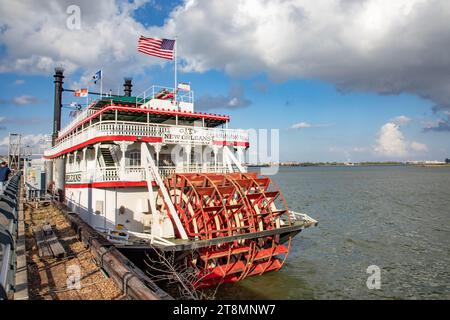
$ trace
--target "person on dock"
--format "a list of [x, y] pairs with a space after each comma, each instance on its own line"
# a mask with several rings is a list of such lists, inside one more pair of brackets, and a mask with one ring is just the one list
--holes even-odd
[[3, 192], [4, 188], [5, 185], [9, 178], [9, 176], [11, 173], [11, 171], [5, 161], [2, 161], [0, 165], [0, 192]]

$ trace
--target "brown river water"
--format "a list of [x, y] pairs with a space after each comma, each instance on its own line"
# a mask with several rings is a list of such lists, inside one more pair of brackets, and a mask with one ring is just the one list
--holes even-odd
[[[294, 238], [291, 251], [287, 261], [280, 271], [246, 279], [236, 284], [224, 285], [218, 290], [217, 299], [450, 299], [450, 167], [436, 168], [401, 166], [381, 167], [282, 167], [277, 175], [271, 176], [280, 186], [291, 210], [307, 213], [320, 222], [318, 227], [304, 230]], [[380, 267], [380, 289], [368, 289], [366, 282], [369, 276], [367, 269], [371, 264]]]

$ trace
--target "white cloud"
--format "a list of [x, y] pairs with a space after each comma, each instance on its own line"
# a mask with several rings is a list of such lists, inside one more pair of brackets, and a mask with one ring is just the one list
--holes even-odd
[[42, 134], [38, 134], [34, 135], [26, 135], [22, 137], [22, 143], [23, 145], [30, 144], [36, 145], [37, 144], [43, 143], [48, 139], [48, 135]]
[[450, 42], [441, 40], [450, 37], [448, 22], [450, 18], [450, 2], [445, 0], [355, 0], [351, 1], [345, 0], [238, 0], [226, 3], [218, 0], [199, 1], [189, 0], [175, 10], [161, 29], [170, 34], [178, 34], [180, 54], [186, 61], [185, 70], [201, 72], [212, 69], [222, 69], [232, 75], [245, 75], [266, 72], [272, 79], [279, 80], [307, 78], [316, 78], [333, 83], [343, 90], [354, 90], [373, 91], [385, 94], [397, 94], [403, 92], [410, 92], [432, 100], [437, 104], [450, 107], [450, 91], [447, 85], [450, 81], [450, 60], [441, 53], [450, 51]]
[[[51, 138], [49, 135], [43, 134], [30, 134], [26, 135], [21, 135], [21, 147], [24, 152], [31, 152], [35, 154], [42, 154], [45, 148], [47, 148]], [[6, 154], [9, 144], [9, 134], [0, 139], [0, 153]]]
[[298, 129], [315, 128], [328, 127], [332, 125], [330, 124], [312, 124], [305, 122], [301, 122], [299, 123], [294, 124], [289, 128], [292, 129]]
[[82, 74], [79, 84], [85, 84], [99, 67], [104, 67], [104, 87], [108, 88], [121, 81], [123, 76], [133, 76], [143, 73], [145, 67], [151, 65], [162, 64], [167, 61], [139, 53], [136, 48], [139, 35], [143, 34], [151, 36], [170, 36], [160, 29], [148, 30], [135, 20], [133, 16], [134, 11], [149, 1], [120, 2], [112, 0], [102, 0], [98, 1], [84, 0], [75, 1], [81, 10], [81, 30], [70, 30], [66, 25], [66, 21], [69, 16], [66, 12], [67, 7], [75, 2], [68, 0], [49, 0], [44, 2], [28, 1], [14, 1], [0, 0], [0, 18], [2, 29], [0, 36], [0, 43], [7, 47], [6, 53], [0, 60], [0, 72], [16, 72], [48, 75], [52, 73], [55, 66], [64, 66], [67, 75], [79, 70]]
[[21, 85], [25, 83], [25, 80], [21, 79], [16, 79], [18, 80], [15, 80], [14, 84], [17, 85]]
[[390, 122], [392, 122], [400, 126], [405, 125], [411, 122], [412, 120], [412, 119], [406, 116], [402, 115], [400, 116], [398, 116], [390, 120]]
[[38, 102], [38, 100], [36, 97], [27, 95], [21, 95], [23, 96], [19, 96], [12, 99], [12, 102], [17, 105], [22, 105], [33, 104]]
[[378, 134], [377, 144], [375, 147], [375, 152], [383, 156], [390, 157], [403, 157], [408, 155], [407, 148], [408, 144], [405, 139], [397, 124], [390, 122], [382, 126]]
[[392, 122], [388, 122], [382, 126], [378, 134], [377, 142], [374, 148], [375, 153], [385, 157], [396, 158], [403, 158], [410, 155], [415, 152], [426, 152], [428, 149], [426, 145], [415, 141], [411, 142], [411, 143], [407, 141], [402, 133], [398, 124]]
[[55, 65], [63, 65], [69, 73], [79, 69], [82, 74], [79, 84], [85, 84], [101, 65], [105, 72], [104, 87], [117, 88], [109, 83], [120, 81], [122, 76], [143, 74], [146, 66], [165, 63], [159, 59], [139, 54], [136, 50], [136, 42], [139, 35], [166, 37], [178, 36], [178, 48], [184, 70], [200, 72], [217, 68], [233, 75], [244, 75], [266, 73], [274, 80], [313, 78], [333, 83], [341, 90], [360, 90], [391, 94], [410, 92], [431, 100], [450, 111], [450, 91], [447, 85], [450, 81], [450, 61], [444, 53], [450, 51], [450, 42], [441, 40], [449, 38], [450, 1], [442, 0], [315, 0], [239, 0], [226, 2], [217, 0], [186, 0], [173, 10], [162, 27], [145, 27], [134, 18], [134, 12], [149, 1], [121, 2], [110, 0], [93, 1], [83, 0], [76, 1], [81, 9], [81, 30], [69, 30], [66, 26], [66, 8], [74, 2], [70, 0], [20, 1], [0, 0], [0, 43], [6, 47], [6, 54], [0, 61], [0, 72], [23, 72], [49, 74]]
[[424, 144], [417, 142], [413, 141], [410, 145], [410, 146], [413, 151], [420, 152], [424, 152], [428, 151], [428, 147]]
[[6, 99], [0, 99], [0, 104], [4, 104], [9, 105], [11, 104], [16, 105], [20, 105], [35, 104], [41, 101], [36, 97], [29, 95], [20, 95], [22, 96], [13, 97], [15, 98], [4, 100]]
[[243, 87], [235, 86], [231, 87], [227, 96], [221, 95], [214, 96], [208, 95], [201, 96], [200, 98], [196, 99], [196, 107], [198, 110], [221, 109], [219, 108], [232, 109], [243, 108], [249, 106], [251, 103], [251, 101], [245, 97]]
[[450, 116], [447, 111], [446, 112], [445, 111], [446, 117], [438, 119], [438, 120], [430, 122], [431, 121], [426, 122], [423, 129], [426, 133], [427, 131], [446, 132], [450, 132]]
[[299, 123], [294, 124], [289, 128], [294, 129], [301, 129], [310, 128], [313, 126], [310, 124], [305, 122], [301, 122]]
[[[45, 143], [47, 140], [49, 136], [44, 134], [31, 134], [27, 135], [23, 135], [21, 138], [21, 145], [24, 146], [28, 145], [33, 146], [39, 145]], [[9, 136], [5, 136], [4, 138], [0, 140], [0, 146], [8, 146], [9, 144]]]

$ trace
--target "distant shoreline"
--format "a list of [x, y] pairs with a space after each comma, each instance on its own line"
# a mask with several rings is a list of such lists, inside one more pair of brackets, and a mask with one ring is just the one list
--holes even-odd
[[[450, 167], [450, 163], [444, 164], [410, 164], [395, 162], [365, 162], [361, 163], [350, 164], [342, 163], [309, 163], [287, 164], [278, 164], [279, 167], [359, 167], [380, 166], [397, 166], [420, 167]], [[250, 168], [255, 167], [255, 168], [277, 166], [276, 164], [262, 164], [260, 165], [246, 165]]]

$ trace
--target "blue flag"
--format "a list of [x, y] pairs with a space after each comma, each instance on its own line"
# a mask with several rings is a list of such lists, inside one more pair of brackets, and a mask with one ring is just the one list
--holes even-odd
[[102, 70], [100, 70], [96, 72], [93, 77], [94, 83], [96, 84], [98, 80], [100, 80], [102, 77]]

